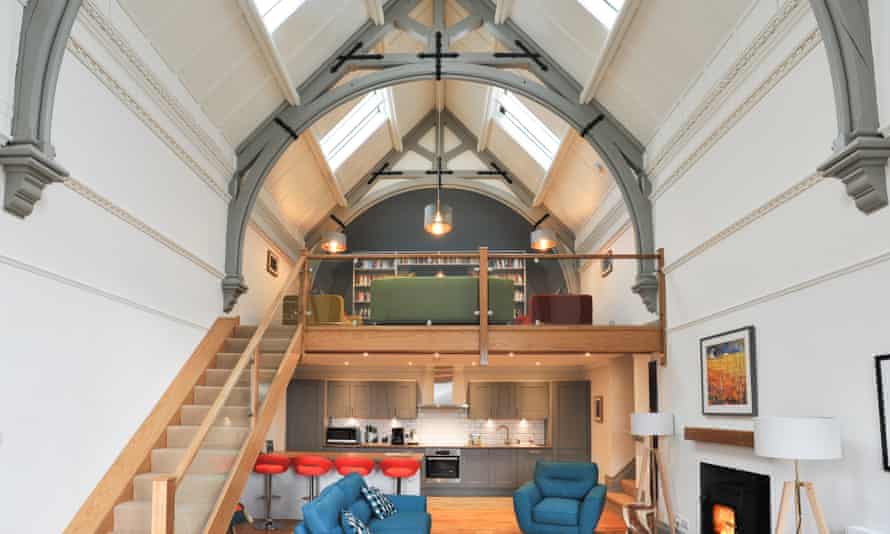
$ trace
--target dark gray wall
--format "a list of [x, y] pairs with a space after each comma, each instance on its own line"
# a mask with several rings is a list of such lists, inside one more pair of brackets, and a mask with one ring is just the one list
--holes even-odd
[[[487, 245], [491, 251], [528, 251], [532, 224], [510, 208], [492, 199], [473, 192], [454, 190], [442, 191], [442, 202], [452, 207], [454, 214], [454, 230], [445, 236], [434, 237], [423, 230], [423, 210], [425, 205], [433, 202], [435, 197], [433, 189], [407, 192], [388, 199], [367, 210], [348, 225], [346, 233], [350, 252], [398, 252], [474, 250]], [[351, 310], [352, 264], [344, 262], [323, 262], [315, 279], [314, 291], [345, 295], [347, 310]], [[527, 266], [529, 294], [565, 292], [565, 280], [556, 261], [536, 263], [529, 262]]]

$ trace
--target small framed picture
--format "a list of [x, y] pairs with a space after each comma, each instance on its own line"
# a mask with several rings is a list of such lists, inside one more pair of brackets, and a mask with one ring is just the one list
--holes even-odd
[[604, 423], [604, 400], [603, 396], [595, 396], [593, 406], [593, 418], [594, 422], [600, 423]]
[[274, 277], [277, 277], [279, 272], [279, 259], [277, 255], [271, 250], [267, 250], [267, 256], [266, 269], [269, 274]]
[[750, 326], [700, 339], [702, 410], [703, 415], [734, 415], [757, 416], [756, 363], [755, 328]]
[[[606, 258], [601, 260], [601, 277], [604, 278], [608, 276], [612, 273], [613, 269], [613, 260], [610, 258]], [[607, 253], [608, 255], [612, 255], [613, 251], [610, 249]]]
[[890, 471], [890, 355], [875, 356], [876, 378], [879, 414], [879, 425], [882, 448], [883, 466], [885, 471]]

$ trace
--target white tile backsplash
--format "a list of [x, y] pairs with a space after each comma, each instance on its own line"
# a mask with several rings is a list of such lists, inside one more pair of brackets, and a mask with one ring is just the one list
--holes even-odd
[[468, 443], [471, 434], [476, 433], [480, 434], [483, 445], [502, 445], [506, 434], [503, 429], [498, 430], [498, 426], [505, 425], [510, 429], [511, 440], [520, 439], [523, 444], [533, 442], [537, 444], [545, 444], [547, 440], [546, 431], [547, 426], [544, 420], [522, 422], [515, 420], [472, 420], [468, 418], [466, 410], [449, 410], [419, 409], [417, 419], [409, 420], [369, 419], [332, 419], [330, 424], [334, 426], [358, 426], [363, 430], [369, 424], [378, 428], [378, 436], [389, 436], [392, 426], [403, 427], [407, 431], [414, 430], [416, 439], [420, 444], [433, 446], [462, 445]]

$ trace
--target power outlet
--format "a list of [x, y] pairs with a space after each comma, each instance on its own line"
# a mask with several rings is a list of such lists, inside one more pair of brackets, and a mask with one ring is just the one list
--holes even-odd
[[684, 534], [688, 533], [689, 529], [689, 523], [687, 519], [681, 516], [675, 516], [675, 528], [679, 534]]

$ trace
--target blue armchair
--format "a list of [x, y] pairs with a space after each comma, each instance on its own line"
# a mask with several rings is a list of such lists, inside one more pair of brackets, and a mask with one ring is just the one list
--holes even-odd
[[596, 464], [586, 463], [537, 462], [535, 470], [535, 479], [519, 488], [514, 494], [514, 509], [521, 531], [525, 534], [589, 534], [593, 532], [598, 522], [605, 503], [606, 489], [604, 485], [598, 485], [598, 468]]

